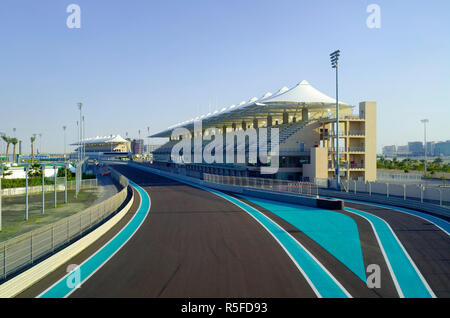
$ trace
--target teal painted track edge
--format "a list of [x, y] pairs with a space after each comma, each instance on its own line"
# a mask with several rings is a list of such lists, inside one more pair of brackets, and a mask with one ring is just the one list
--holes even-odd
[[305, 277], [318, 297], [331, 298], [350, 298], [352, 297], [335, 279], [310, 253], [296, 240], [280, 226], [269, 218], [259, 211], [239, 200], [233, 197], [212, 189], [183, 180], [177, 180], [192, 186], [212, 193], [236, 205], [248, 213], [260, 223], [279, 243], [294, 262]]
[[[304, 206], [297, 204], [282, 202], [242, 195], [236, 195], [266, 209], [283, 219], [294, 226], [321, 246], [355, 274], [365, 284], [367, 280], [363, 258], [362, 249], [357, 224], [352, 218], [344, 214], [328, 210]], [[326, 235], [326, 239], [323, 235], [317, 234], [317, 225], [322, 224], [326, 227], [320, 231], [334, 231], [341, 234], [339, 236]], [[346, 248], [345, 252], [341, 251], [344, 245]], [[351, 247], [350, 252], [346, 249]], [[343, 231], [345, 235], [341, 232], [339, 230]]]
[[[131, 220], [127, 224], [126, 226], [98, 251], [82, 263], [78, 268], [80, 271], [80, 285], [88, 279], [122, 248], [140, 227], [148, 215], [150, 210], [151, 204], [150, 198], [147, 192], [139, 186], [130, 180], [129, 182], [131, 186], [135, 188], [139, 194], [141, 199], [140, 205], [138, 210]], [[62, 298], [67, 297], [77, 289], [69, 288], [67, 280], [69, 278], [71, 273], [68, 273], [62, 278], [36, 298]]]
[[374, 228], [375, 233], [379, 239], [382, 250], [384, 250], [386, 256], [394, 275], [393, 279], [397, 282], [398, 286], [401, 290], [402, 296], [408, 298], [429, 298], [436, 297], [413, 262], [386, 221], [370, 213], [351, 208], [343, 208], [347, 211], [361, 216], [369, 220]]
[[450, 222], [438, 217], [428, 214], [410, 209], [401, 207], [386, 205], [366, 201], [362, 201], [347, 199], [337, 198], [325, 196], [319, 196], [322, 198], [328, 198], [339, 199], [345, 201], [362, 204], [380, 207], [390, 209], [399, 212], [412, 215], [417, 217], [428, 221], [436, 226], [442, 230], [448, 235], [450, 235]]

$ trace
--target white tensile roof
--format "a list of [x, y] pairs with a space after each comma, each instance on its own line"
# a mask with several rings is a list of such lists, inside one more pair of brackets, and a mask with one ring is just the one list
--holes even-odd
[[[336, 100], [328, 96], [316, 89], [312, 86], [305, 80], [304, 80], [291, 89], [283, 93], [268, 99], [261, 102], [266, 103], [271, 103], [300, 104], [298, 103], [313, 104], [319, 103], [326, 104], [335, 104]], [[343, 102], [339, 104], [344, 104]]]
[[[291, 111], [306, 107], [312, 111], [321, 111], [332, 106], [336, 103], [335, 99], [330, 97], [316, 89], [305, 80], [304, 80], [292, 88], [283, 87], [274, 94], [268, 93], [259, 98], [255, 97], [231, 106], [221, 108], [211, 113], [196, 117], [190, 120], [178, 123], [159, 133], [153, 135], [150, 137], [166, 137], [171, 135], [171, 131], [176, 128], [184, 127], [189, 129], [193, 127], [194, 121], [198, 120], [202, 120], [204, 127], [217, 125], [218, 128], [221, 123], [229, 123], [241, 119], [257, 118], [263, 115], [266, 116], [269, 112], [274, 114], [287, 110]], [[352, 107], [345, 103], [339, 102], [341, 107]]]
[[119, 135], [111, 135], [109, 136], [104, 136], [102, 137], [98, 136], [94, 138], [88, 138], [84, 140], [79, 143], [78, 142], [71, 144], [75, 146], [80, 144], [84, 144], [86, 145], [91, 144], [95, 144], [114, 143], [112, 144], [119, 143], [123, 143], [128, 141]]

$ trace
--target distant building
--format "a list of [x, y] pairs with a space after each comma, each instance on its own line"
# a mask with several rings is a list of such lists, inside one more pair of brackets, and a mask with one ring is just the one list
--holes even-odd
[[144, 151], [146, 154], [150, 154], [154, 152], [157, 149], [163, 145], [145, 145], [144, 147]]
[[384, 146], [382, 150], [383, 156], [388, 157], [392, 157], [397, 155], [397, 147], [395, 145], [391, 145], [389, 146]]
[[111, 136], [90, 138], [84, 140], [79, 143], [75, 143], [71, 145], [77, 147], [74, 152], [69, 156], [72, 158], [77, 158], [80, 150], [83, 150], [83, 148], [79, 146], [84, 146], [84, 150], [87, 157], [94, 158], [117, 157], [130, 157], [130, 142], [124, 139], [118, 135], [109, 135]]
[[414, 141], [416, 142], [408, 142], [408, 146], [411, 156], [423, 156], [424, 154], [424, 148], [423, 143], [419, 141]]
[[427, 151], [427, 156], [434, 156], [435, 154], [435, 148], [436, 142], [434, 141], [429, 141], [431, 142], [427, 142], [426, 153]]
[[397, 149], [397, 155], [400, 156], [406, 156], [410, 154], [408, 145], [403, 145], [405, 146], [398, 146]]
[[437, 142], [434, 146], [434, 155], [437, 156], [450, 156], [450, 140], [448, 140], [444, 142]]
[[142, 139], [135, 139], [131, 141], [131, 148], [133, 155], [140, 155], [144, 154], [144, 140]]

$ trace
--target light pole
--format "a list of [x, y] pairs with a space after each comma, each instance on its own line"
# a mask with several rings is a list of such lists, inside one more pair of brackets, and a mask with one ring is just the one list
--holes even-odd
[[330, 56], [332, 67], [336, 69], [336, 127], [335, 131], [336, 137], [336, 187], [339, 191], [340, 185], [340, 181], [339, 160], [339, 115], [338, 92], [338, 61], [340, 54], [340, 52], [341, 51], [337, 50], [330, 54]]
[[57, 175], [58, 169], [57, 171], [57, 166], [58, 165], [54, 164], [54, 206], [56, 209], [57, 205]]
[[65, 126], [61, 127], [63, 128], [64, 134], [64, 162], [66, 162], [66, 129], [67, 127]]
[[2, 229], [2, 184], [1, 184], [3, 177], [3, 166], [0, 165], [0, 232]]
[[85, 155], [86, 150], [85, 139], [86, 139], [85, 134], [85, 116], [82, 116], [82, 142], [83, 140], [82, 152], [83, 156], [82, 157], [84, 160], [86, 153]]
[[45, 214], [45, 170], [46, 166], [45, 164], [41, 164], [42, 176], [42, 214]]
[[[79, 121], [77, 121], [77, 126], [78, 142], [78, 147], [80, 147], [80, 134], [79, 125]], [[77, 157], [78, 161], [80, 159], [80, 155], [79, 148], [77, 150]]]
[[69, 167], [69, 164], [65, 163], [64, 168], [65, 166], [65, 178], [64, 183], [65, 181], [65, 186], [64, 203], [66, 204], [68, 202], [67, 197], [68, 197], [67, 194], [67, 171]]
[[139, 137], [138, 141], [137, 145], [138, 143], [138, 154], [142, 155], [140, 154], [142, 154], [142, 149], [140, 149], [141, 143], [141, 130], [138, 130]]
[[29, 169], [28, 165], [25, 165], [24, 169], [25, 173], [26, 186], [25, 201], [25, 214], [24, 219], [27, 220], [28, 220], [29, 213], [28, 200], [28, 169]]
[[39, 137], [40, 147], [40, 152], [39, 150], [40, 154], [43, 154], [42, 143], [42, 133], [39, 133]]
[[148, 143], [147, 148], [148, 146], [147, 151], [147, 155], [149, 158], [150, 143], [150, 135], [149, 131], [150, 127], [148, 125], [147, 129], [148, 133]]
[[424, 159], [425, 157], [424, 164], [424, 176], [426, 179], [427, 169], [427, 148], [426, 131], [426, 124], [430, 121], [427, 119], [422, 119], [421, 122], [422, 123], [424, 124]]
[[82, 133], [82, 103], [80, 102], [78, 103], [77, 104], [80, 113], [79, 128], [79, 159], [81, 162], [82, 158], [82, 147], [81, 143]]

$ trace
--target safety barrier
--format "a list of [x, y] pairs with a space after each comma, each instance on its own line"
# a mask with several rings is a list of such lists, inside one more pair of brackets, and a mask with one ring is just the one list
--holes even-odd
[[406, 200], [420, 201], [422, 203], [430, 203], [442, 206], [450, 207], [450, 188], [446, 188], [435, 186], [427, 186], [423, 184], [408, 184], [380, 182], [367, 182], [351, 180], [345, 180], [341, 180], [341, 191], [356, 194], [380, 195], [385, 197], [387, 199], [394, 197]]
[[83, 211], [54, 223], [18, 236], [4, 242], [0, 243], [0, 279], [5, 280], [10, 276], [32, 264], [70, 242], [74, 239], [85, 233], [104, 220], [120, 207], [127, 197], [128, 189], [128, 179], [116, 172], [112, 171], [111, 177], [118, 182], [123, 188], [120, 192], [109, 198]]
[[[2, 189], [2, 196], [22, 195], [26, 193], [26, 187], [21, 187], [19, 188], [8, 188]], [[94, 188], [98, 186], [98, 182], [97, 179], [86, 179], [81, 181], [80, 188], [83, 189]], [[42, 193], [42, 185], [38, 186], [28, 187], [28, 194]], [[57, 178], [57, 191], [64, 191], [65, 189], [64, 178]], [[74, 190], [76, 187], [76, 180], [72, 180], [67, 182], [67, 190]], [[54, 191], [54, 184], [49, 185], [44, 185], [44, 192], [50, 192]]]
[[227, 176], [212, 174], [203, 174], [203, 180], [210, 182], [221, 184], [238, 186], [245, 187], [266, 189], [275, 191], [292, 193], [299, 194], [316, 197], [318, 194], [318, 187], [315, 183], [294, 181], [263, 178], [243, 177], [231, 176]]

